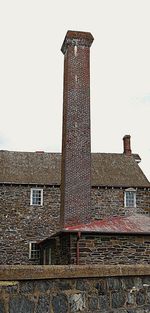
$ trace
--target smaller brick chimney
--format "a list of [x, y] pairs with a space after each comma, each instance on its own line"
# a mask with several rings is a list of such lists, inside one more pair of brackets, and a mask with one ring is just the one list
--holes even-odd
[[131, 152], [130, 140], [131, 136], [129, 135], [125, 135], [123, 138], [123, 146], [124, 150], [123, 153], [128, 156], [131, 156], [132, 150]]

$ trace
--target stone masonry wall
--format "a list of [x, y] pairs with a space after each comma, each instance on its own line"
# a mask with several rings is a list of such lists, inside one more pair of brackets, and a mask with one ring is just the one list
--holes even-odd
[[124, 205], [124, 196], [125, 188], [103, 188], [93, 187], [92, 190], [92, 199], [93, 215], [93, 219], [102, 219], [106, 218], [110, 216], [120, 216], [131, 215], [135, 213], [144, 214], [150, 215], [150, 190], [142, 188], [138, 188], [136, 191], [136, 208], [125, 208]]
[[32, 186], [3, 185], [0, 189], [0, 242], [1, 249], [0, 258], [0, 264], [36, 264], [37, 261], [29, 260], [29, 242], [42, 240], [48, 237], [58, 229], [59, 225], [60, 192], [59, 188], [51, 187], [43, 187], [44, 202], [42, 206], [34, 206], [30, 205], [30, 190]]
[[[60, 186], [36, 186], [42, 188], [43, 188], [44, 201], [43, 206], [30, 206], [30, 190], [34, 185], [6, 185], [4, 184], [0, 186], [0, 243], [1, 252], [0, 255], [0, 264], [35, 264], [39, 262], [29, 260], [29, 242], [42, 240], [54, 233], [58, 230], [59, 226], [60, 204]], [[93, 187], [91, 191], [92, 195], [92, 209], [93, 219], [101, 219], [107, 217], [107, 216], [131, 214], [133, 210], [128, 210], [124, 208], [124, 189], [108, 188], [109, 189]], [[150, 202], [150, 190], [137, 189], [137, 208], [133, 209], [138, 213], [143, 214], [149, 214]]]
[[[73, 313], [77, 312], [90, 313], [150, 313], [150, 276], [142, 273], [144, 271], [139, 268], [138, 274], [129, 275], [125, 270], [125, 276], [122, 272], [122, 268], [116, 270], [115, 267], [110, 269], [105, 270], [106, 276], [102, 275], [102, 268], [97, 268], [97, 275], [94, 275], [94, 268], [89, 271], [86, 267], [86, 277], [82, 277], [82, 268], [70, 268], [70, 277], [66, 278], [68, 269], [60, 269], [63, 273], [61, 279], [59, 273], [59, 269], [54, 267], [50, 272], [53, 272], [58, 278], [37, 279], [24, 277], [24, 279], [4, 281], [0, 281], [0, 313], [14, 313], [18, 312], [25, 313]], [[113, 272], [118, 272], [118, 276], [114, 276]], [[94, 277], [90, 277], [89, 272], [92, 276], [92, 270]], [[37, 270], [32, 268], [32, 273]], [[38, 269], [41, 273], [42, 268]]]
[[[150, 264], [150, 235], [145, 236], [139, 235], [114, 235], [109, 234], [105, 235], [95, 234], [83, 234], [82, 232], [79, 242], [79, 264], [136, 264], [145, 263]], [[71, 234], [71, 255], [70, 259], [72, 264], [76, 264], [76, 247], [77, 243], [76, 234]]]

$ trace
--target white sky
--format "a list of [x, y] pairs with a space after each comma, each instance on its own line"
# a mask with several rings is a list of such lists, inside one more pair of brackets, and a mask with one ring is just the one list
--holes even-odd
[[62, 115], [63, 83], [63, 55], [60, 50], [63, 41], [67, 30], [73, 30], [90, 31], [95, 39], [91, 48], [91, 118], [92, 152], [113, 152], [122, 153], [123, 147], [122, 139], [125, 134], [131, 134], [132, 153], [139, 153], [142, 159], [141, 167], [150, 180], [150, 142], [149, 138], [150, 128], [150, 0], [78, 0], [74, 1], [68, 0], [59, 1], [37, 0], [1, 0], [0, 5], [0, 106], [1, 110], [0, 131], [0, 149], [5, 150], [32, 151], [41, 150], [53, 152], [61, 151]]

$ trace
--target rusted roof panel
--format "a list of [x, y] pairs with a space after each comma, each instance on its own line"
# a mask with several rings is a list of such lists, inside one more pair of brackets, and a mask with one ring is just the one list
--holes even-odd
[[124, 217], [111, 217], [103, 220], [95, 221], [92, 222], [88, 224], [84, 224], [73, 226], [66, 227], [62, 230], [66, 231], [70, 231], [93, 232], [100, 232], [111, 233], [109, 232], [118, 233], [150, 233], [150, 217], [145, 215], [135, 214], [135, 215]]
[[[26, 152], [0, 151], [0, 182], [3, 183], [31, 184], [48, 185], [60, 185], [61, 175], [61, 153]], [[135, 160], [135, 153], [130, 157], [123, 154], [107, 153], [92, 153], [91, 172], [92, 170], [92, 186], [106, 186], [139, 187], [150, 187], [150, 184]]]

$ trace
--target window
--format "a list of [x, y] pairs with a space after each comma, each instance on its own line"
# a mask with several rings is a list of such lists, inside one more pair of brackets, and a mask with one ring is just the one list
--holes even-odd
[[43, 189], [36, 188], [32, 188], [31, 191], [30, 201], [30, 205], [43, 205]]
[[35, 260], [40, 258], [40, 250], [38, 244], [35, 242], [30, 242], [29, 245], [29, 259]]
[[126, 190], [125, 193], [124, 201], [125, 203], [125, 207], [136, 207], [136, 190], [135, 190], [131, 188], [130, 188]]

